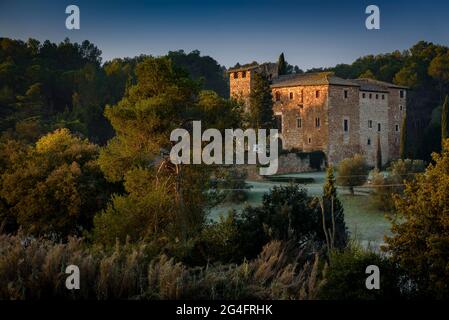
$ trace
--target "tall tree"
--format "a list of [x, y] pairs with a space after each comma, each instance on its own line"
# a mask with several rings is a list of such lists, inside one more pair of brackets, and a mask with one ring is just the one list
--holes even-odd
[[392, 230], [392, 237], [386, 237], [387, 249], [392, 255], [393, 261], [399, 264], [407, 273], [412, 282], [419, 291], [418, 293], [427, 298], [447, 299], [449, 295], [449, 270], [448, 266], [449, 256], [449, 231], [447, 227], [449, 219], [449, 173], [449, 141], [445, 140], [441, 154], [433, 153], [434, 164], [428, 166], [424, 174], [417, 175], [415, 179], [405, 183], [404, 196], [395, 197], [395, 204], [399, 214], [393, 221]]
[[441, 131], [442, 141], [444, 141], [449, 138], [449, 99], [446, 95], [442, 110], [441, 121], [441, 127], [442, 133]]
[[379, 171], [382, 169], [382, 154], [381, 143], [380, 134], [378, 134], [377, 139], [377, 143], [376, 160], [376, 166]]
[[287, 64], [285, 60], [284, 53], [281, 53], [278, 59], [278, 75], [283, 75], [287, 74]]
[[267, 78], [264, 74], [259, 73], [255, 73], [253, 78], [254, 84], [251, 90], [250, 95], [250, 104], [247, 117], [248, 121], [248, 125], [250, 128], [259, 129], [264, 128], [266, 129], [274, 127], [273, 100], [271, 92], [270, 84]]
[[323, 212], [324, 216], [323, 225], [323, 233], [333, 236], [331, 240], [333, 247], [341, 248], [345, 247], [347, 240], [347, 230], [344, 218], [344, 208], [337, 196], [336, 180], [335, 178], [333, 166], [328, 166], [326, 176], [326, 181], [323, 187]]
[[407, 116], [405, 113], [402, 122], [401, 132], [400, 143], [400, 158], [403, 160], [407, 158]]

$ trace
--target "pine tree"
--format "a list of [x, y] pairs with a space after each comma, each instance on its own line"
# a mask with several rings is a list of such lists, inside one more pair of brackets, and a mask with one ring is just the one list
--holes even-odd
[[341, 248], [345, 247], [347, 240], [347, 230], [344, 219], [344, 210], [343, 206], [337, 196], [336, 179], [335, 180], [334, 170], [332, 166], [327, 167], [326, 181], [323, 187], [323, 206], [325, 226], [326, 232], [332, 236], [333, 225], [335, 225], [335, 233], [333, 241], [333, 246], [337, 248]]
[[379, 171], [382, 169], [382, 156], [381, 143], [380, 134], [378, 134], [377, 145], [376, 162], [376, 166]]
[[400, 150], [400, 158], [403, 160], [407, 158], [407, 122], [406, 113], [403, 118], [402, 126], [401, 131]]
[[284, 55], [285, 54], [281, 53], [278, 60], [278, 75], [285, 75], [287, 72], [287, 64], [285, 60]]
[[449, 138], [449, 105], [448, 96], [446, 96], [445, 99], [442, 110], [441, 121], [441, 127], [442, 133], [441, 131], [442, 141], [443, 141]]
[[248, 125], [250, 128], [257, 129], [266, 128], [264, 129], [274, 128], [273, 100], [270, 85], [268, 80], [266, 76], [259, 73], [255, 73], [253, 78], [254, 84], [251, 90], [250, 97], [250, 105], [248, 115]]

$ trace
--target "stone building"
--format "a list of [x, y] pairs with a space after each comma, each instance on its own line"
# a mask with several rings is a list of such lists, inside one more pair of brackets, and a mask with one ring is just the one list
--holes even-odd
[[406, 109], [406, 87], [399, 86], [389, 83], [368, 79], [343, 79], [330, 72], [295, 74], [278, 76], [276, 64], [253, 65], [229, 70], [230, 86], [230, 96], [241, 101], [248, 107], [252, 83], [252, 78], [255, 72], [264, 72], [271, 82], [271, 87], [274, 104], [274, 111], [281, 133], [282, 149], [306, 152], [321, 151], [326, 155], [328, 163], [335, 164], [347, 157], [360, 153], [364, 155], [369, 165], [375, 166], [378, 145], [380, 142], [383, 164], [399, 157], [401, 123]]

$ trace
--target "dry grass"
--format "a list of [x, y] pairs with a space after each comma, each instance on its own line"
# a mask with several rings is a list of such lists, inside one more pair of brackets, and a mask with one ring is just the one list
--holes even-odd
[[[267, 244], [257, 259], [246, 261], [239, 265], [219, 265], [191, 268], [164, 255], [154, 258], [149, 255], [145, 244], [117, 246], [111, 252], [86, 247], [80, 239], [71, 239], [67, 244], [56, 244], [50, 241], [41, 239], [30, 240], [20, 236], [10, 236], [0, 235], [0, 284], [0, 299], [172, 299], [316, 299], [318, 290], [323, 283], [322, 277], [323, 267], [317, 255], [304, 259], [304, 252], [295, 251], [287, 244], [277, 241]], [[66, 290], [65, 285], [66, 276], [65, 267], [73, 263], [80, 268], [81, 278], [80, 290]], [[302, 264], [297, 261], [307, 261]]]

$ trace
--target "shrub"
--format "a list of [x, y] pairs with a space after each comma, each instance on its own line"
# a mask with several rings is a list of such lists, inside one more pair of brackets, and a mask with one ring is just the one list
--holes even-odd
[[394, 199], [394, 195], [399, 195], [403, 193], [404, 188], [403, 183], [413, 181], [418, 173], [423, 172], [425, 168], [425, 163], [421, 160], [413, 160], [407, 159], [403, 160], [399, 159], [391, 163], [386, 176], [382, 174], [377, 170], [373, 171], [373, 176], [372, 181], [373, 191], [371, 194], [371, 198], [375, 206], [381, 210], [387, 211], [391, 212], [395, 210]]
[[337, 184], [343, 186], [349, 187], [351, 194], [354, 194], [354, 186], [358, 186], [362, 185], [367, 181], [368, 173], [368, 167], [366, 161], [362, 155], [356, 154], [351, 158], [347, 158], [342, 160], [339, 165], [337, 171]]
[[[347, 249], [340, 251], [333, 251], [330, 258], [330, 264], [326, 274], [326, 281], [319, 294], [320, 299], [337, 300], [363, 300], [386, 299], [395, 299], [400, 297], [400, 273], [393, 263], [385, 257], [368, 250], [353, 246], [349, 246]], [[365, 272], [368, 265], [375, 265], [379, 267], [380, 271], [380, 290], [367, 290], [365, 282], [368, 276]]]
[[388, 249], [395, 261], [404, 268], [422, 296], [437, 298], [449, 298], [449, 270], [448, 266], [449, 256], [449, 230], [448, 226], [449, 216], [449, 140], [446, 140], [441, 154], [433, 154], [434, 164], [429, 165], [424, 174], [417, 175], [415, 180], [406, 182], [404, 195], [395, 197], [395, 204], [398, 212], [397, 219], [393, 219], [392, 237], [387, 237]]

